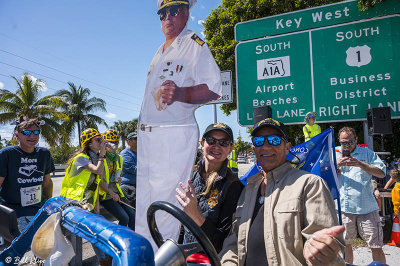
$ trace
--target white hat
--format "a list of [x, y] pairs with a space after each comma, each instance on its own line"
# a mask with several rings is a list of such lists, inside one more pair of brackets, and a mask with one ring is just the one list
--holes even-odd
[[169, 6], [174, 5], [188, 5], [190, 10], [193, 6], [194, 6], [197, 1], [198, 0], [158, 0], [157, 6], [158, 10], [158, 12], [162, 9]]

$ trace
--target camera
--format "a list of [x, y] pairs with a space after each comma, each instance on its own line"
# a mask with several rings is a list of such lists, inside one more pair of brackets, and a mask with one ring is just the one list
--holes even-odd
[[348, 150], [342, 150], [342, 155], [343, 157], [347, 157], [350, 156], [351, 152]]

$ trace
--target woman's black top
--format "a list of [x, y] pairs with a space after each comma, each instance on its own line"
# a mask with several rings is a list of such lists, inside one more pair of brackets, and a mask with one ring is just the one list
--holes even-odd
[[[205, 221], [201, 227], [202, 229], [210, 240], [217, 252], [219, 252], [222, 248], [223, 242], [229, 233], [232, 225], [233, 215], [236, 210], [237, 203], [244, 186], [237, 177], [236, 178], [227, 166], [228, 160], [225, 161], [222, 168], [218, 172], [218, 176], [213, 186], [207, 195], [200, 195], [206, 188], [206, 181], [201, 175], [202, 171], [204, 168], [204, 159], [198, 163], [198, 166], [191, 179], [196, 192], [199, 208], [201, 212], [205, 217]], [[185, 227], [184, 234], [184, 243], [196, 242], [195, 238]]]

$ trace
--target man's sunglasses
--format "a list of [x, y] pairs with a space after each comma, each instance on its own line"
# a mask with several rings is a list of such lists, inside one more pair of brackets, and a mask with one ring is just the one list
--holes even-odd
[[174, 17], [178, 15], [179, 11], [179, 6], [172, 6], [168, 9], [166, 8], [160, 11], [159, 12], [160, 21], [163, 21], [167, 16], [167, 12], [169, 11], [170, 16]]
[[22, 134], [26, 136], [30, 136], [33, 132], [34, 135], [38, 135], [40, 134], [40, 130], [25, 130], [21, 131]]
[[347, 141], [339, 142], [341, 146], [347, 146], [354, 145], [356, 143], [353, 139], [352, 141]]
[[210, 136], [205, 138], [204, 138], [208, 145], [214, 145], [218, 142], [220, 146], [225, 147], [226, 147], [232, 144], [233, 143], [229, 140], [223, 139], [216, 139]]
[[252, 142], [255, 147], [259, 147], [263, 146], [266, 140], [267, 140], [270, 145], [277, 146], [281, 144], [282, 140], [283, 139], [279, 136], [275, 135], [271, 135], [267, 136], [256, 136], [252, 138]]
[[102, 137], [98, 137], [93, 140], [96, 140], [97, 142], [101, 142], [102, 141]]

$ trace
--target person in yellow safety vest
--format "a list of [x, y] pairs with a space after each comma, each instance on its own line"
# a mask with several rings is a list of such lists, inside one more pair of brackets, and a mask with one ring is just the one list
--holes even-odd
[[104, 172], [104, 158], [106, 150], [105, 149], [106, 142], [104, 142], [100, 134], [96, 129], [88, 128], [81, 133], [80, 138], [81, 148], [69, 160], [67, 169], [61, 185], [61, 196], [83, 202], [88, 203], [92, 206], [94, 213], [99, 213], [98, 189], [100, 180], [99, 176]]
[[232, 150], [228, 157], [229, 162], [228, 163], [228, 168], [230, 168], [233, 174], [237, 177], [238, 177], [238, 172], [237, 159], [237, 155], [235, 150]]
[[[88, 203], [88, 205], [94, 206], [94, 213], [100, 214], [99, 201], [99, 185], [101, 180], [100, 176], [104, 173], [104, 168], [106, 149], [106, 143], [103, 139], [101, 134], [94, 128], [88, 128], [80, 134], [81, 149], [72, 156], [68, 162], [68, 166], [66, 170], [66, 174], [63, 179], [61, 186], [61, 196], [83, 202]], [[98, 259], [101, 266], [111, 262], [111, 258], [106, 254], [94, 245], [93, 246], [94, 251]]]
[[120, 187], [122, 169], [123, 161], [122, 156], [117, 153], [120, 138], [117, 132], [112, 129], [110, 129], [102, 134], [103, 139], [107, 142], [106, 149], [106, 155], [104, 161], [104, 171], [100, 185], [99, 193], [100, 197], [100, 204], [116, 218], [118, 219], [120, 225], [127, 226], [133, 230], [135, 230], [135, 212], [133, 208], [129, 206], [130, 204], [124, 195]]
[[305, 117], [305, 120], [306, 124], [303, 128], [304, 138], [305, 136], [305, 142], [309, 140], [313, 137], [321, 133], [321, 129], [319, 125], [315, 123], [316, 117], [316, 112], [308, 112]]

